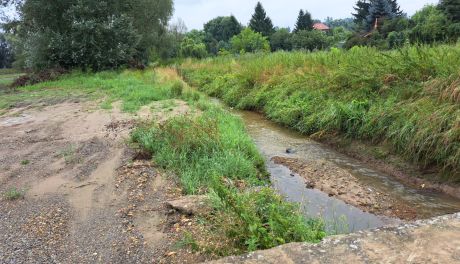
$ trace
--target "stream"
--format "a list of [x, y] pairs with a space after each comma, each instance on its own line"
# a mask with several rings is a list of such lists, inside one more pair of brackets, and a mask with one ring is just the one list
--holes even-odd
[[[342, 234], [394, 224], [398, 224], [402, 220], [367, 213], [358, 208], [345, 203], [318, 190], [306, 188], [304, 178], [292, 173], [288, 168], [282, 165], [278, 165], [271, 161], [271, 158], [277, 156], [295, 158], [305, 161], [326, 160], [334, 163], [339, 167], [348, 171], [362, 182], [374, 190], [391, 195], [395, 199], [408, 204], [417, 211], [419, 218], [428, 218], [460, 211], [460, 201], [445, 194], [419, 190], [406, 186], [390, 176], [375, 170], [365, 164], [331, 149], [324, 145], [314, 141], [305, 136], [271, 122], [262, 115], [254, 112], [232, 110], [232, 112], [242, 117], [245, 123], [248, 132], [267, 161], [267, 166], [271, 176], [273, 187], [289, 201], [299, 203], [304, 214], [309, 217], [319, 217], [324, 220], [327, 231], [332, 234]], [[291, 154], [286, 153], [287, 148], [295, 149], [295, 153]]]

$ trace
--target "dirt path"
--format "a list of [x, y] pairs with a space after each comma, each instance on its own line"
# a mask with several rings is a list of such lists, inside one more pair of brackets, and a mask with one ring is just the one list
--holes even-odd
[[[176, 185], [151, 164], [149, 159], [145, 160], [127, 147], [126, 141], [137, 120], [151, 118], [161, 121], [169, 116], [186, 113], [189, 109], [184, 102], [171, 102], [166, 115], [159, 110], [149, 114], [155, 105], [143, 108], [137, 117], [122, 113], [118, 104], [110, 111], [100, 109], [99, 104], [92, 102], [69, 102], [37, 108], [21, 108], [13, 109], [0, 118], [0, 194], [17, 187], [25, 191], [25, 198], [11, 201], [3, 197], [0, 201], [0, 235], [4, 242], [0, 244], [0, 259], [2, 263], [143, 263], [180, 262], [169, 256], [180, 236], [172, 227], [180, 220], [180, 216], [173, 213], [165, 206], [165, 201], [179, 197], [181, 192]], [[184, 252], [185, 262], [195, 262], [201, 260], [198, 256]]]

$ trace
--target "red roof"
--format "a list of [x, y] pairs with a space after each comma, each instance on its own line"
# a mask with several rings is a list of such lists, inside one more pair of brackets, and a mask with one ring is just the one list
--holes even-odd
[[320, 30], [329, 30], [330, 28], [326, 25], [322, 23], [316, 23], [313, 25], [313, 29]]

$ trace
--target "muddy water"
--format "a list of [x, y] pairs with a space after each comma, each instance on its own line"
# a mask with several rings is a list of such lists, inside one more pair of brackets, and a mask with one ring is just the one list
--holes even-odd
[[[286, 167], [275, 164], [269, 160], [275, 156], [297, 158], [305, 161], [326, 160], [333, 162], [338, 166], [347, 170], [372, 189], [382, 193], [386, 193], [416, 209], [420, 217], [426, 218], [460, 211], [460, 201], [439, 193], [429, 193], [407, 187], [389, 176], [368, 167], [358, 161], [336, 152], [323, 145], [311, 140], [304, 136], [269, 121], [259, 114], [252, 112], [234, 111], [244, 119], [249, 133], [253, 138], [258, 147], [267, 159], [269, 172], [271, 173], [273, 185], [276, 190], [290, 201], [298, 202], [306, 215], [311, 216], [319, 216], [324, 219], [329, 232], [338, 233], [344, 233], [378, 227], [399, 222], [399, 220], [378, 216], [364, 212], [358, 208], [347, 204], [320, 191], [306, 188], [304, 178], [294, 174]], [[292, 154], [286, 154], [287, 147], [296, 151]]]

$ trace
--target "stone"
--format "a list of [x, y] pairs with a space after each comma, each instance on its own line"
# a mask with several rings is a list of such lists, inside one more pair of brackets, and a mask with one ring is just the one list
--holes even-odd
[[166, 202], [167, 205], [180, 213], [188, 215], [196, 215], [203, 214], [211, 210], [211, 208], [208, 201], [208, 197], [204, 195], [192, 195], [188, 196], [185, 196], [179, 199]]
[[399, 226], [393, 226], [366, 231], [348, 235], [332, 236], [325, 239], [320, 244], [302, 243], [291, 243], [267, 250], [255, 252], [240, 256], [233, 256], [210, 262], [214, 264], [259, 264], [300, 263], [368, 263], [459, 263], [459, 256], [458, 249], [460, 245], [460, 213], [452, 215], [443, 216], [427, 220], [419, 221]]

